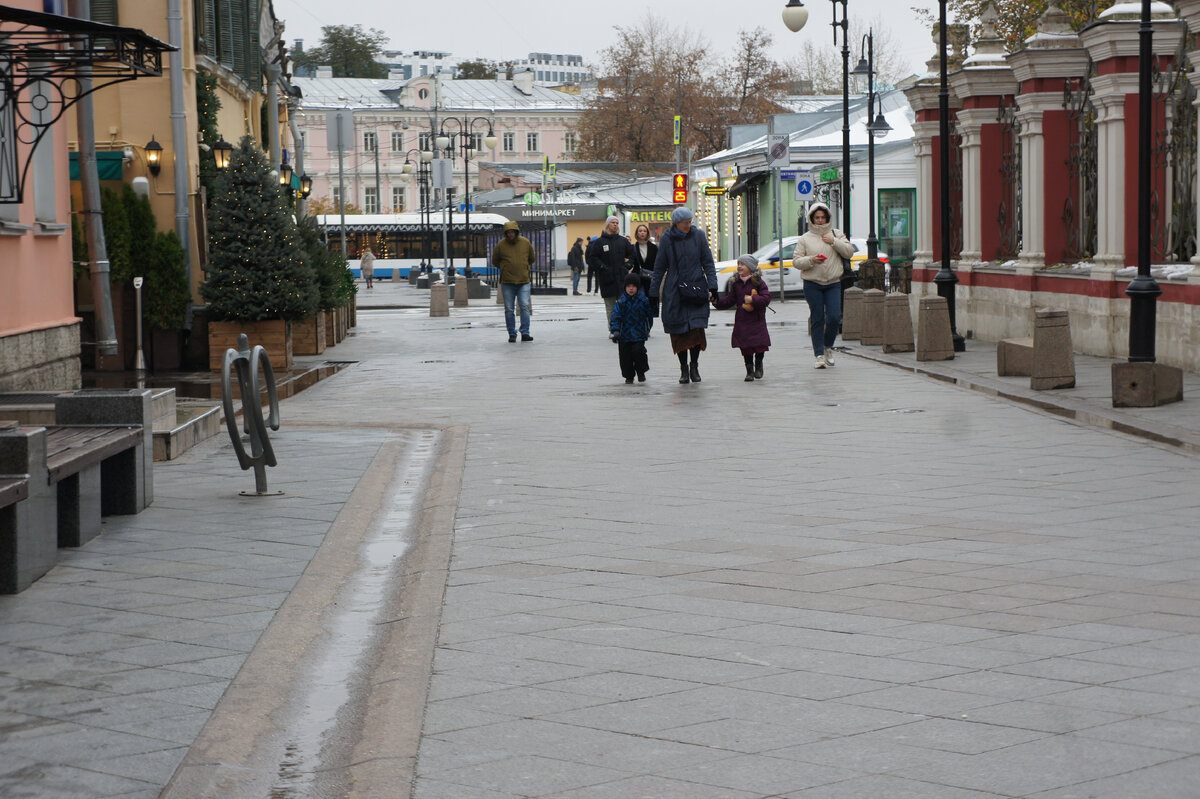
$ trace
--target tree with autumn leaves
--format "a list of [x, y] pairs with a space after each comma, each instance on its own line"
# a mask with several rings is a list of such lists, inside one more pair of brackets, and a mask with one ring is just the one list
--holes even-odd
[[[1055, 5], [1067, 15], [1073, 30], [1079, 30], [1098, 19], [1100, 13], [1114, 5], [1114, 0], [1063, 0], [1053, 3], [1048, 0], [949, 0], [947, 8], [949, 16], [961, 21], [969, 21], [972, 41], [979, 36], [981, 29], [981, 17], [983, 9], [989, 3], [995, 6], [998, 16], [995, 26], [997, 34], [1004, 41], [1009, 52], [1019, 50], [1027, 38], [1035, 33], [1037, 21], [1050, 5]], [[916, 8], [915, 13], [929, 22], [931, 27], [937, 22], [932, 12]]]
[[785, 110], [777, 104], [789, 87], [790, 73], [770, 58], [771, 36], [761, 29], [741, 32], [733, 55], [723, 61], [710, 54], [706, 43], [693, 32], [673, 28], [659, 18], [649, 15], [638, 26], [616, 27], [617, 41], [601, 53], [601, 90], [584, 111], [578, 126], [582, 160], [648, 162], [674, 159], [673, 116], [680, 114], [683, 141], [705, 153], [724, 148], [727, 125], [761, 122], [767, 115]]

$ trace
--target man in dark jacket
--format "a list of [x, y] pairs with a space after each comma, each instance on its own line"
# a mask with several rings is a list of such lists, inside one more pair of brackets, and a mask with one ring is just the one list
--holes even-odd
[[620, 221], [615, 215], [607, 218], [604, 231], [588, 245], [586, 258], [588, 266], [596, 270], [598, 283], [601, 295], [604, 299], [606, 308], [606, 330], [614, 306], [623, 289], [625, 277], [629, 269], [628, 262], [633, 258], [633, 246], [620, 232]]
[[578, 290], [581, 276], [584, 269], [584, 257], [582, 244], [583, 240], [581, 237], [576, 239], [574, 244], [568, 255], [567, 261], [571, 272], [572, 286], [572, 291], [573, 295], [578, 296], [581, 294]]

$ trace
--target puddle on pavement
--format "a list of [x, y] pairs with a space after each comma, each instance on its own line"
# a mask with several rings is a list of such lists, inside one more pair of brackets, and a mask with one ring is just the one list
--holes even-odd
[[435, 431], [415, 431], [410, 434], [405, 458], [394, 475], [386, 515], [377, 518], [359, 550], [359, 565], [352, 578], [343, 584], [322, 623], [326, 632], [316, 645], [318, 651], [307, 674], [298, 675], [296, 692], [291, 698], [294, 716], [285, 726], [291, 734], [281, 755], [270, 799], [294, 799], [326, 794], [313, 785], [333, 758], [323, 756], [356, 737], [336, 734], [340, 723], [355, 725], [361, 718], [363, 709], [353, 706], [369, 699], [371, 651], [377, 645], [376, 634], [386, 619], [380, 618], [396, 588], [396, 568], [410, 546], [410, 530], [414, 508], [420, 508], [439, 434]]

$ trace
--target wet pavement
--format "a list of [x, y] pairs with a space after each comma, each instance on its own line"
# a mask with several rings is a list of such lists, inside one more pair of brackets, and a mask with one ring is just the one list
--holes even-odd
[[271, 437], [281, 464], [267, 473], [275, 497], [240, 497], [255, 484], [220, 436], [155, 469], [156, 503], [138, 516], [106, 518], [104, 533], [78, 550], [60, 550], [60, 565], [21, 595], [0, 598], [0, 797], [557, 797], [923, 797], [1191, 797], [1200, 778], [1200, 543], [1195, 539], [1199, 379], [1188, 375], [1183, 403], [1156, 409], [1107, 408], [1108, 361], [1077, 356], [1077, 389], [1029, 393], [1027, 380], [994, 377], [994, 347], [976, 341], [956, 360], [927, 365], [850, 342], [833, 369], [814, 371], [803, 343], [804, 301], [777, 302], [765, 380], [745, 384], [740, 356], [728, 348], [728, 315], [715, 315], [700, 385], [681, 386], [663, 334], [651, 337], [649, 381], [624, 385], [598, 297], [534, 297], [533, 342], [510, 344], [494, 299], [430, 319], [417, 290], [381, 281], [359, 295], [359, 328], [335, 349], [301, 363], [358, 362], [282, 403], [283, 427]]

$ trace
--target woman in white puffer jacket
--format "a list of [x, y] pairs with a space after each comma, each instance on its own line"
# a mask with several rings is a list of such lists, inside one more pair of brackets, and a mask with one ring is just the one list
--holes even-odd
[[854, 248], [843, 231], [833, 231], [830, 212], [826, 204], [814, 203], [808, 211], [809, 230], [800, 237], [794, 252], [793, 266], [800, 269], [803, 282], [804, 295], [810, 309], [809, 329], [816, 361], [813, 368], [821, 369], [834, 365], [832, 347], [838, 334], [842, 316], [841, 281], [843, 266], [853, 255]]

